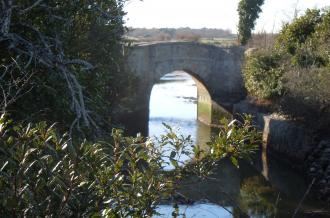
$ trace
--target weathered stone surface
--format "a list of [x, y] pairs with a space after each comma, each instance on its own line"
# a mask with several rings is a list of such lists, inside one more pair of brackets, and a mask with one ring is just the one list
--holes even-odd
[[273, 115], [264, 116], [264, 139], [264, 143], [266, 143], [268, 148], [269, 149], [273, 150], [285, 155], [290, 158], [299, 162], [303, 162], [311, 150], [313, 145], [313, 139], [312, 134], [302, 127], [298, 125], [293, 122], [279, 116]]
[[253, 115], [255, 124], [259, 129], [263, 131], [263, 144], [264, 148], [268, 151], [274, 151], [285, 156], [285, 157], [298, 162], [302, 163], [308, 155], [313, 147], [314, 143], [312, 133], [306, 129], [290, 120], [286, 119], [286, 118], [275, 113], [270, 114], [265, 112], [263, 109], [250, 103], [248, 100], [243, 100], [233, 106], [233, 114], [240, 114], [247, 113]]
[[313, 132], [298, 124], [292, 121], [288, 120], [284, 117], [276, 114], [268, 114], [261, 108], [249, 102], [249, 100], [244, 100], [234, 105], [233, 109], [233, 113], [248, 113], [253, 114], [255, 123], [263, 132], [263, 143], [262, 150], [266, 155], [275, 153], [291, 163], [295, 162], [294, 166], [300, 168], [306, 175], [309, 181], [315, 180], [313, 188], [318, 194], [319, 197], [330, 202], [330, 139], [324, 139], [319, 142], [314, 141]]
[[244, 53], [244, 48], [239, 46], [223, 47], [209, 45], [192, 42], [167, 42], [165, 43], [159, 43], [135, 46], [130, 49], [127, 56], [127, 66], [139, 79], [139, 86], [137, 89], [137, 95], [135, 111], [141, 111], [140, 120], [147, 120], [148, 114], [149, 99], [153, 85], [160, 80], [161, 77], [171, 72], [181, 70], [186, 72], [192, 76], [197, 83], [198, 93], [198, 99], [204, 101], [200, 101], [198, 116], [203, 122], [211, 124], [213, 118], [209, 113], [218, 109], [213, 106], [215, 102], [230, 111], [234, 103], [236, 103], [245, 98], [246, 94], [241, 71], [241, 65]]
[[142, 84], [147, 92], [163, 75], [178, 70], [184, 70], [203, 83], [207, 88], [212, 96], [224, 101], [224, 103], [229, 102], [237, 102], [245, 97], [246, 92], [244, 86], [241, 71], [241, 65], [244, 49], [238, 46], [228, 47], [221, 47], [190, 42], [175, 42], [171, 43], [162, 43], [131, 47], [127, 61], [130, 70], [136, 73], [141, 79]]

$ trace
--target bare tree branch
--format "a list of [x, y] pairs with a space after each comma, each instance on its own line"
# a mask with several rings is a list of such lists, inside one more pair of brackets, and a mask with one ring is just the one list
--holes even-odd
[[[83, 88], [79, 83], [75, 76], [70, 69], [72, 65], [79, 66], [83, 70], [89, 70], [94, 69], [92, 65], [86, 61], [78, 59], [67, 59], [60, 40], [58, 39], [58, 35], [52, 36], [47, 36], [37, 28], [29, 24], [20, 21], [14, 25], [19, 25], [26, 29], [26, 31], [36, 36], [38, 40], [37, 42], [33, 42], [21, 35], [10, 31], [12, 13], [15, 6], [13, 4], [13, 0], [2, 0], [1, 5], [2, 9], [0, 13], [0, 42], [5, 44], [9, 51], [14, 52], [19, 57], [24, 57], [25, 63], [23, 68], [13, 58], [12, 64], [1, 67], [5, 70], [0, 76], [2, 80], [9, 71], [13, 70], [13, 64], [15, 65], [15, 69], [23, 73], [33, 62], [46, 68], [51, 72], [60, 74], [66, 81], [68, 89], [71, 94], [71, 98], [72, 104], [71, 109], [75, 114], [76, 118], [72, 125], [79, 125], [79, 120], [83, 121], [84, 125], [90, 128], [90, 123], [95, 124], [95, 122], [91, 122], [91, 117], [87, 113], [83, 92]], [[8, 83], [8, 87], [1, 87], [2, 93], [4, 95], [2, 103], [3, 111], [11, 103], [15, 101], [22, 93], [23, 87], [32, 75], [32, 74], [18, 78], [18, 80], [12, 79], [11, 83]], [[39, 7], [43, 8], [41, 4], [44, 0], [37, 0], [32, 5], [25, 9], [18, 12], [20, 15], [28, 13], [33, 9]], [[57, 17], [59, 16], [51, 14], [50, 17]], [[12, 93], [14, 87], [11, 86], [15, 86], [16, 92]], [[47, 10], [50, 14], [52, 10], [48, 9]], [[21, 85], [22, 87], [17, 87], [17, 85]]]
[[11, 22], [12, 13], [13, 5], [13, 1], [11, 0], [2, 0], [2, 9], [0, 13], [0, 35], [4, 35], [10, 32], [9, 31], [9, 30]]
[[38, 0], [36, 1], [29, 7], [20, 11], [19, 14], [22, 15], [28, 12], [39, 5], [43, 0]]

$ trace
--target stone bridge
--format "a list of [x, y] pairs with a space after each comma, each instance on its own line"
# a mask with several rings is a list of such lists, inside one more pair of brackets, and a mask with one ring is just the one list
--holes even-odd
[[198, 92], [198, 119], [207, 124], [211, 125], [216, 123], [220, 113], [225, 111], [230, 113], [234, 104], [245, 98], [246, 93], [241, 72], [241, 64], [243, 57], [244, 49], [238, 46], [222, 47], [192, 42], [166, 42], [162, 43], [158, 43], [142, 45], [138, 45], [131, 47], [127, 55], [127, 65], [130, 71], [137, 74], [139, 83], [136, 91], [136, 102], [131, 116], [126, 117], [130, 123], [134, 123], [134, 128], [146, 133], [147, 129], [149, 113], [149, 102], [152, 86], [156, 83], [166, 74], [179, 70], [185, 71], [192, 76], [196, 83]]

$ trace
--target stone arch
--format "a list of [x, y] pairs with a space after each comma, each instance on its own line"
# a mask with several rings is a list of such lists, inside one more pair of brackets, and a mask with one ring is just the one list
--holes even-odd
[[136, 101], [137, 103], [133, 109], [136, 112], [134, 116], [141, 120], [148, 120], [149, 116], [149, 99], [153, 85], [165, 74], [178, 70], [182, 70], [193, 76], [200, 86], [200, 93], [208, 93], [210, 97], [208, 103], [209, 107], [211, 104], [211, 116], [206, 116], [200, 120], [206, 123], [213, 125], [215, 114], [225, 112], [230, 112], [233, 105], [246, 97], [246, 93], [241, 72], [241, 64], [244, 52], [243, 48], [238, 46], [226, 47], [221, 47], [190, 42], [169, 42], [167, 43], [159, 43], [135, 46], [130, 49], [126, 61], [128, 69], [138, 77], [139, 83], [136, 91], [137, 97]]

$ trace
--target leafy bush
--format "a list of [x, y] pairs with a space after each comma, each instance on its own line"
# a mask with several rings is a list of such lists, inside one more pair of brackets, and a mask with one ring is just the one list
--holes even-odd
[[307, 10], [304, 15], [296, 19], [290, 24], [285, 24], [281, 31], [277, 39], [276, 48], [281, 51], [286, 52], [292, 55], [294, 55], [296, 51], [314, 32], [317, 25], [320, 21], [320, 11], [315, 9], [313, 10]]
[[261, 51], [246, 57], [244, 72], [246, 86], [251, 95], [259, 99], [273, 99], [275, 104], [286, 114], [297, 120], [300, 120], [314, 129], [320, 132], [320, 129], [326, 129], [330, 124], [330, 100], [329, 91], [330, 79], [329, 75], [330, 63], [330, 9], [324, 9], [323, 11], [317, 10], [307, 10], [304, 15], [296, 19], [291, 23], [285, 25], [276, 40], [275, 46], [265, 51]]
[[314, 31], [309, 34], [304, 42], [296, 46], [296, 50], [294, 54], [292, 54], [292, 65], [298, 67], [302, 68], [317, 67], [326, 67], [329, 63], [329, 50], [330, 52], [329, 39], [330, 33], [329, 29], [330, 15], [330, 10], [321, 13], [317, 23], [314, 24]]
[[307, 10], [304, 15], [296, 19], [291, 23], [284, 26], [276, 40], [275, 48], [282, 54], [289, 54], [291, 57], [291, 65], [298, 67], [308, 67], [312, 66], [321, 67], [326, 65], [329, 61], [329, 56], [327, 51], [329, 51], [329, 31], [330, 11], [325, 9], [322, 13], [320, 10], [313, 9], [315, 10]]
[[243, 70], [246, 88], [251, 94], [260, 98], [271, 99], [282, 95], [283, 91], [283, 87], [282, 76], [284, 72], [284, 68], [281, 64], [280, 57], [278, 54], [271, 53], [267, 51], [263, 50], [256, 53], [250, 56], [246, 57], [244, 66]]
[[[17, 125], [2, 115], [0, 119], [0, 212], [2, 216], [7, 217], [53, 216], [60, 217], [84, 216], [123, 217], [150, 217], [156, 213], [157, 205], [163, 200], [175, 195], [179, 183], [185, 176], [194, 175], [205, 178], [212, 172], [212, 168], [218, 159], [227, 156], [237, 165], [237, 158], [245, 157], [256, 149], [257, 133], [255, 129], [251, 124], [251, 117], [246, 117], [248, 121], [244, 124], [237, 121], [230, 122], [226, 121], [226, 125], [212, 146], [211, 155], [201, 150], [197, 146], [193, 148], [195, 161], [187, 167], [181, 164], [180, 157], [184, 155], [191, 156], [191, 141], [190, 136], [186, 137], [176, 135], [170, 126], [166, 126], [168, 132], [161, 137], [157, 145], [150, 139], [146, 140], [141, 137], [123, 137], [122, 131], [113, 129], [111, 143], [100, 142], [94, 143], [84, 142], [78, 146], [73, 145], [67, 136], [59, 136], [53, 126], [48, 127], [44, 122], [36, 125]], [[175, 168], [171, 171], [164, 171], [164, 166], [170, 164]]]
[[330, 122], [330, 94], [329, 90], [330, 84], [330, 72], [329, 68], [322, 67], [324, 68], [293, 69], [285, 74], [286, 79], [285, 88], [288, 92], [281, 98], [280, 102], [281, 110], [286, 114], [290, 115], [294, 118], [303, 121], [310, 126], [317, 130], [327, 129]]
[[72, 145], [66, 136], [60, 137], [55, 131], [54, 126], [48, 127], [43, 123], [28, 127], [16, 126], [2, 116], [1, 121], [1, 140], [0, 163], [1, 169], [0, 184], [1, 196], [0, 211], [3, 216], [23, 217], [28, 216], [56, 216], [60, 217], [101, 215], [108, 217], [147, 217], [154, 214], [157, 203], [166, 193], [170, 193], [172, 189], [171, 184], [161, 172], [162, 164], [161, 154], [151, 145], [144, 144], [142, 138], [124, 138], [118, 130], [113, 131], [113, 145], [106, 143], [99, 143], [93, 144], [86, 142], [77, 147]]
[[249, 160], [251, 156], [259, 147], [261, 140], [261, 135], [259, 131], [255, 127], [252, 123], [252, 116], [245, 114], [240, 118], [242, 121], [235, 119], [230, 122], [226, 119], [222, 119], [220, 123], [222, 127], [219, 132], [219, 133], [210, 144], [211, 149], [210, 154], [213, 158], [217, 159], [226, 158], [224, 157], [230, 158], [231, 162], [238, 168], [238, 159], [243, 158]]
[[313, 50], [317, 55], [317, 56], [322, 58], [324, 67], [325, 66], [330, 66], [330, 9], [326, 9], [322, 14], [320, 22], [315, 29], [315, 31], [312, 36], [310, 40], [309, 44], [313, 46]]

